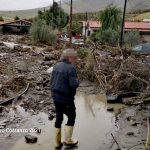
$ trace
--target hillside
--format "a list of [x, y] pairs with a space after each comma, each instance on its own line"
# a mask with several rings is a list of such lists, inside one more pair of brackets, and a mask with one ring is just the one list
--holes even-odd
[[[112, 2], [116, 5], [122, 9], [123, 9], [124, 1], [125, 0], [76, 0], [76, 1], [74, 0], [73, 4], [73, 11], [74, 13], [87, 12], [85, 11], [91, 12], [95, 12], [101, 10], [99, 9], [104, 9], [107, 5], [112, 3]], [[10, 20], [14, 18], [15, 16], [19, 16], [21, 18], [31, 18], [36, 16], [38, 11], [39, 10], [43, 10], [49, 8], [47, 7], [45, 8], [33, 9], [29, 10], [15, 11], [0, 11], [0, 16], [2, 16], [6, 19], [4, 20]], [[129, 0], [127, 6], [127, 11], [130, 12], [137, 12], [141, 11], [150, 10], [150, 0]], [[63, 1], [62, 7], [63, 7], [65, 11], [69, 13], [70, 9], [70, 0], [65, 0], [67, 1]], [[133, 15], [137, 18], [143, 19], [143, 17], [150, 18], [150, 14], [148, 13], [144, 13], [144, 15], [140, 15], [138, 18], [138, 15]]]
[[9, 20], [7, 21], [14, 19], [15, 16], [19, 16], [19, 18], [22, 18], [20, 19], [25, 18], [27, 19], [32, 18], [36, 16], [39, 10], [43, 10], [48, 8], [38, 8], [40, 9], [36, 8], [38, 9], [23, 10], [19, 11], [0, 11], [0, 16], [3, 16], [5, 20]]

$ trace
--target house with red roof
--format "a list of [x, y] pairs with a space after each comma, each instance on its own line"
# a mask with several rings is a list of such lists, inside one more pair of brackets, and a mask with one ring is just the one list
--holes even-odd
[[145, 41], [150, 42], [150, 24], [146, 22], [131, 21], [126, 21], [125, 24], [124, 32], [129, 32], [134, 30], [139, 31], [141, 38], [142, 41]]
[[[139, 32], [141, 36], [141, 40], [150, 42], [150, 24], [146, 22], [142, 21], [144, 22], [132, 21], [126, 21], [125, 24], [124, 28], [124, 32], [130, 32], [134, 30], [139, 31]], [[92, 33], [96, 32], [100, 29], [101, 25], [102, 24], [98, 21], [93, 21], [91, 20], [86, 22], [84, 21], [82, 22], [83, 32], [82, 31], [83, 36], [84, 36], [86, 32], [86, 36], [88, 36], [92, 35]]]
[[88, 20], [87, 22], [83, 21], [82, 24], [82, 29], [83, 29], [82, 33], [83, 37], [86, 33], [86, 36], [90, 36], [91, 35], [95, 32], [96, 32], [100, 29], [101, 25], [102, 24], [98, 21], [96, 21]]

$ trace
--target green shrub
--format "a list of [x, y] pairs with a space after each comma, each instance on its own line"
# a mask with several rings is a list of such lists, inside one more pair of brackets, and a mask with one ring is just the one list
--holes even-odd
[[110, 28], [106, 30], [101, 30], [97, 33], [95, 38], [100, 42], [103, 44], [108, 44], [114, 46], [116, 46], [118, 44], [119, 38], [119, 32], [116, 31]]
[[17, 16], [15, 16], [14, 20], [16, 21], [21, 19]]
[[87, 57], [88, 55], [88, 50], [83, 48], [81, 48], [77, 51], [79, 58], [83, 59]]
[[50, 45], [55, 45], [57, 40], [57, 35], [55, 34], [57, 34], [56, 30], [53, 30], [51, 26], [48, 26], [44, 20], [40, 19], [36, 19], [33, 23], [30, 30], [30, 34], [34, 44], [41, 43], [47, 44]]
[[2, 16], [0, 16], [0, 21], [4, 21], [4, 20]]
[[137, 31], [133, 30], [133, 31], [128, 32], [124, 34], [124, 42], [126, 45], [133, 46], [139, 43], [140, 41], [140, 36], [139, 31]]
[[81, 34], [82, 32], [82, 27], [80, 22], [75, 21], [74, 23], [73, 21], [72, 28], [72, 33], [75, 34]]
[[97, 37], [97, 33], [95, 32], [91, 34], [93, 35], [90, 36], [90, 40], [94, 41], [94, 42], [98, 41]]

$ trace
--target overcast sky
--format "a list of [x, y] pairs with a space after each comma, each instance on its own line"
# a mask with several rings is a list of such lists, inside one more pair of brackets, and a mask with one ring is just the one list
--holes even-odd
[[[0, 10], [17, 10], [30, 9], [43, 7], [50, 6], [48, 5], [52, 4], [52, 0], [0, 0]], [[55, 0], [57, 1], [59, 0]]]

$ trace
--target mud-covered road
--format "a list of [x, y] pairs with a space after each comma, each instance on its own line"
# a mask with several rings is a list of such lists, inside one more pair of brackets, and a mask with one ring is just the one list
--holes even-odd
[[[51, 46], [31, 46], [31, 43], [28, 38], [19, 36], [7, 35], [0, 37], [0, 103], [4, 103], [9, 100], [11, 100], [9, 104], [0, 106], [0, 131], [5, 131], [0, 133], [0, 150], [36, 150], [40, 149], [49, 150], [54, 150], [54, 128], [53, 128], [55, 117], [55, 109], [51, 97], [49, 86], [50, 74], [46, 71], [60, 59], [61, 49], [54, 50]], [[114, 150], [118, 149], [125, 150], [144, 150], [144, 146], [146, 142], [147, 134], [147, 120], [150, 116], [150, 105], [142, 103], [138, 105], [128, 106], [121, 104], [107, 104], [105, 93], [100, 93], [101, 90], [94, 84], [89, 82], [85, 82], [78, 90], [76, 97], [77, 116], [74, 136], [76, 136], [79, 140], [79, 146], [75, 149], [82, 150]], [[27, 134], [32, 134], [38, 137], [38, 142], [34, 144], [26, 144], [24, 136]], [[37, 129], [41, 129], [41, 133], [27, 133], [29, 132], [10, 133], [12, 129], [25, 129], [30, 132], [37, 131]], [[19, 43], [19, 45], [14, 45], [14, 43]], [[6, 132], [6, 129], [10, 129], [10, 131]], [[23, 91], [27, 88], [26, 92]], [[19, 94], [23, 92], [23, 94]]]

